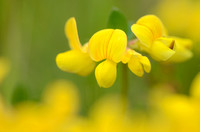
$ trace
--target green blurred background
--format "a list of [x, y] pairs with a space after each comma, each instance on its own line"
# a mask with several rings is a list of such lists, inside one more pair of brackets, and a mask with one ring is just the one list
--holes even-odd
[[[158, 0], [55, 0], [0, 0], [0, 56], [3, 56], [9, 59], [11, 63], [11, 71], [2, 85], [1, 91], [8, 105], [23, 100], [32, 100], [39, 101], [43, 91], [48, 83], [58, 79], [66, 79], [73, 82], [78, 87], [80, 95], [82, 111], [87, 111], [90, 106], [95, 100], [104, 95], [110, 93], [119, 93], [121, 86], [121, 64], [118, 68], [118, 76], [114, 86], [108, 89], [99, 88], [97, 84], [93, 73], [87, 77], [83, 77], [73, 74], [65, 73], [58, 69], [55, 62], [55, 58], [58, 53], [63, 52], [69, 49], [68, 42], [64, 34], [64, 25], [67, 19], [73, 16], [76, 18], [78, 27], [79, 36], [82, 44], [88, 41], [92, 35], [99, 30], [106, 28], [107, 22], [110, 12], [113, 7], [117, 7], [131, 23], [135, 23], [138, 18], [146, 14], [154, 13], [154, 9]], [[144, 108], [146, 106], [148, 91], [156, 84], [162, 82], [172, 84], [176, 87], [177, 92], [179, 92], [187, 94], [192, 80], [199, 70], [199, 57], [195, 55], [192, 59], [186, 62], [174, 65], [168, 65], [160, 64], [151, 60], [152, 66], [152, 72], [146, 75], [142, 78], [137, 77], [129, 71], [129, 99], [132, 104], [132, 107]]]

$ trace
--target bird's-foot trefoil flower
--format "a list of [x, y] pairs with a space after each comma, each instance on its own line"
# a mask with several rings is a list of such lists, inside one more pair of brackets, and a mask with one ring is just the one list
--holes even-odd
[[104, 60], [103, 62], [102, 62], [96, 67], [95, 74], [97, 81], [100, 87], [102, 87], [106, 88], [111, 87], [114, 83], [116, 79], [117, 73], [117, 63], [121, 62], [125, 64], [128, 63], [128, 66], [131, 71], [135, 74], [140, 77], [142, 77], [145, 70], [148, 74], [151, 70], [151, 66], [150, 62], [147, 57], [143, 56], [135, 51], [127, 47], [127, 37], [125, 33], [121, 30], [117, 29], [105, 29], [98, 32], [93, 35], [89, 42], [89, 53], [92, 59], [97, 62]]
[[120, 62], [122, 57], [125, 52], [127, 45], [127, 37], [124, 31], [117, 29], [106, 29], [99, 31], [93, 35], [89, 41], [89, 52], [90, 56], [94, 61], [99, 62], [103, 60], [105, 60], [102, 62], [96, 67], [95, 72], [95, 76], [100, 87], [102, 87], [106, 88], [111, 87], [114, 83], [116, 79], [117, 73], [117, 63], [119, 63]]
[[148, 73], [151, 71], [151, 65], [149, 59], [145, 56], [143, 56], [135, 51], [131, 49], [127, 49], [125, 53], [122, 58], [122, 63], [127, 64], [128, 62], [128, 66], [131, 71], [138, 76], [141, 77], [144, 75], [144, 71]]
[[148, 15], [141, 17], [137, 22], [137, 23], [132, 25], [131, 29], [132, 31], [138, 39], [139, 41], [135, 44], [137, 44], [139, 49], [144, 51], [151, 55], [152, 58], [158, 61], [166, 61], [173, 57], [174, 55], [174, 59], [172, 59], [172, 61], [179, 62], [189, 59], [192, 56], [187, 49], [186, 47], [185, 49], [185, 44], [188, 45], [190, 45], [188, 40], [175, 37], [171, 37], [167, 35], [167, 32], [163, 24], [159, 18], [154, 15]]
[[56, 58], [56, 63], [58, 67], [62, 70], [66, 72], [75, 73], [82, 76], [85, 76], [91, 73], [93, 70], [95, 66], [95, 62], [91, 59], [88, 53], [88, 46], [87, 42], [86, 44], [82, 46], [79, 39], [78, 34], [75, 18], [70, 18], [66, 23], [65, 28], [65, 32], [67, 39], [68, 37], [70, 48], [72, 49], [69, 51], [67, 51], [63, 53], [59, 53]]

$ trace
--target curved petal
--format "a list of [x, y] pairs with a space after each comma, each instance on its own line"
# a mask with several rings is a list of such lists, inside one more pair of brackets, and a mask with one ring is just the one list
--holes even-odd
[[117, 64], [115, 62], [108, 60], [106, 60], [102, 62], [96, 67], [95, 72], [96, 79], [100, 87], [106, 88], [111, 87], [114, 83], [116, 79], [117, 74], [117, 70], [116, 68]]
[[169, 61], [176, 62], [181, 62], [185, 61], [189, 59], [193, 56], [193, 54], [191, 50], [191, 49], [193, 45], [192, 41], [190, 39], [186, 39], [175, 37], [169, 37], [175, 40], [176, 48], [176, 53], [171, 57]]
[[96, 33], [95, 33], [89, 41], [89, 52], [92, 59], [96, 61], [100, 61], [104, 59], [108, 59], [113, 61], [117, 63], [121, 60], [121, 58], [125, 51], [127, 44], [127, 39], [126, 35], [122, 30], [116, 29], [117, 30], [109, 29], [105, 29], [100, 31]]
[[134, 56], [132, 56], [128, 63], [128, 66], [131, 71], [135, 74], [140, 77], [142, 77], [144, 73], [144, 70], [142, 64], [140, 62], [138, 57]]
[[56, 58], [56, 62], [58, 67], [62, 70], [66, 72], [75, 73], [80, 75], [85, 76], [91, 73], [93, 70], [95, 66], [95, 62], [90, 58], [88, 53], [84, 53], [76, 50], [72, 50], [62, 53], [58, 54]]
[[193, 54], [191, 50], [190, 52], [190, 50], [183, 47], [178, 43], [176, 43], [176, 52], [169, 60], [169, 61], [174, 62], [183, 62], [191, 58], [192, 58]]
[[114, 31], [110, 39], [107, 50], [107, 58], [117, 63], [121, 61], [122, 56], [125, 52], [127, 45], [127, 37], [124, 31], [118, 29], [114, 30]]
[[169, 37], [173, 39], [183, 47], [188, 49], [192, 49], [193, 45], [193, 44], [192, 40], [184, 38], [174, 37], [175, 36], [171, 36]]
[[140, 56], [139, 59], [141, 64], [142, 64], [145, 71], [145, 72], [149, 73], [151, 70], [151, 64], [149, 60], [146, 56]]
[[132, 32], [133, 32], [140, 42], [142, 44], [146, 47], [150, 47], [152, 44], [154, 40], [153, 34], [152, 33], [147, 27], [136, 24], [133, 24], [131, 27]]
[[77, 28], [76, 21], [74, 17], [71, 18], [66, 22], [65, 27], [65, 32], [67, 39], [68, 37], [69, 44], [71, 49], [75, 49], [81, 51], [81, 46], [82, 48], [79, 38]]
[[107, 48], [111, 37], [114, 31], [113, 29], [106, 29], [99, 31], [93, 35], [89, 41], [89, 53], [92, 59], [96, 61], [100, 61], [106, 58], [107, 56]]
[[152, 57], [153, 58], [158, 61], [165, 61], [167, 60], [175, 54], [175, 47], [174, 40], [168, 41], [163, 42], [163, 40], [161, 41], [162, 40], [158, 40], [154, 41], [154, 42], [151, 48], [148, 52]]
[[151, 30], [152, 34], [153, 32], [154, 39], [164, 36], [166, 36], [166, 31], [164, 27], [162, 22], [161, 21], [157, 16], [153, 15], [148, 15], [141, 17], [137, 22], [137, 24], [144, 26]]

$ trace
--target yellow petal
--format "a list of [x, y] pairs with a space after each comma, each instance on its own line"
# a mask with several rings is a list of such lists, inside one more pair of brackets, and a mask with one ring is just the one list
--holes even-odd
[[153, 34], [152, 34], [151, 30], [150, 30], [146, 27], [141, 25], [135, 24], [134, 23], [131, 27], [132, 32], [133, 32], [140, 42], [142, 44], [146, 47], [150, 47], [152, 44], [154, 40]]
[[80, 51], [81, 49], [81, 42], [80, 44], [77, 28], [76, 21], [74, 17], [71, 18], [66, 22], [65, 27], [65, 32], [67, 39], [68, 37], [70, 47], [72, 48], [70, 49], [75, 49]]
[[131, 49], [129, 49], [127, 50], [126, 51], [122, 57], [121, 62], [122, 60], [122, 63], [126, 64], [126, 62], [127, 64], [130, 59], [132, 55], [133, 54]]
[[106, 29], [99, 31], [93, 35], [89, 41], [89, 53], [92, 59], [96, 61], [100, 61], [106, 58], [107, 56], [107, 48], [111, 37], [114, 31], [113, 29]]
[[80, 75], [85, 76], [91, 73], [93, 70], [95, 66], [95, 62], [90, 58], [88, 53], [84, 53], [77, 50], [72, 50], [62, 53], [58, 54], [56, 58], [56, 62], [58, 67], [62, 70], [66, 72], [75, 73]]
[[200, 74], [199, 72], [193, 81], [191, 86], [190, 93], [193, 97], [198, 98], [200, 99]]
[[124, 31], [118, 29], [114, 30], [114, 31], [109, 42], [107, 52], [107, 58], [117, 63], [121, 61], [122, 56], [125, 52], [127, 45], [127, 37]]
[[192, 49], [193, 45], [193, 44], [192, 40], [184, 38], [174, 37], [175, 36], [171, 36], [169, 37], [173, 39], [183, 47], [188, 49]]
[[167, 60], [175, 54], [175, 47], [174, 40], [172, 39], [165, 39], [167, 40], [161, 39], [159, 39], [155, 41], [154, 42], [151, 48], [148, 52], [152, 57], [153, 58], [158, 61], [165, 61]]
[[109, 29], [105, 29], [100, 31], [96, 33], [95, 33], [89, 41], [89, 52], [92, 59], [96, 61], [100, 61], [104, 59], [108, 59], [113, 61], [117, 63], [121, 60], [121, 58], [125, 51], [127, 44], [127, 39], [126, 35], [122, 30], [116, 29], [117, 30]]
[[132, 56], [128, 63], [128, 66], [131, 71], [135, 74], [140, 77], [142, 77], [144, 73], [144, 70], [142, 64], [140, 62], [138, 57], [134, 56]]
[[140, 56], [139, 59], [141, 64], [142, 64], [145, 71], [145, 72], [149, 73], [151, 70], [151, 64], [149, 60], [146, 56]]
[[174, 62], [183, 62], [191, 58], [192, 58], [193, 54], [192, 51], [189, 50], [181, 46], [180, 44], [176, 43], [176, 52], [169, 60], [169, 61]]
[[189, 59], [193, 56], [193, 54], [191, 50], [192, 46], [192, 41], [188, 39], [184, 39], [176, 37], [169, 37], [172, 38], [175, 40], [176, 48], [176, 53], [171, 57], [169, 61], [174, 62], [181, 62], [185, 61]]
[[164, 36], [166, 36], [166, 32], [162, 22], [161, 21], [157, 16], [153, 15], [148, 15], [141, 17], [137, 22], [137, 24], [147, 27], [150, 31], [151, 29], [152, 34], [153, 32], [154, 39]]
[[96, 67], [95, 72], [96, 79], [100, 87], [106, 88], [111, 87], [114, 83], [116, 79], [117, 70], [116, 68], [117, 64], [115, 62], [108, 60], [106, 60], [102, 62]]

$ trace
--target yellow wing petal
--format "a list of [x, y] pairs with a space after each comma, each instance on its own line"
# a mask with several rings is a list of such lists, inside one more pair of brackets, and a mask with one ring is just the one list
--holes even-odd
[[151, 70], [151, 64], [149, 60], [146, 56], [140, 56], [139, 59], [141, 64], [142, 64], [145, 71], [145, 72], [149, 73]]
[[141, 17], [137, 22], [137, 24], [142, 25], [146, 27], [151, 30], [152, 34], [153, 32], [154, 39], [164, 36], [166, 36], [166, 31], [164, 27], [162, 22], [161, 21], [157, 16], [153, 15], [148, 15]]
[[89, 49], [89, 53], [92, 59], [96, 61], [100, 61], [106, 58], [107, 56], [107, 50], [110, 39], [114, 31], [113, 29], [103, 29], [105, 30], [101, 30], [94, 34], [89, 41], [89, 45], [88, 43]]
[[139, 57], [133, 56], [132, 56], [128, 63], [128, 66], [131, 71], [135, 74], [140, 77], [142, 77], [144, 73], [144, 71], [143, 67], [138, 58]]
[[152, 33], [147, 27], [136, 24], [133, 24], [131, 27], [132, 32], [133, 32], [140, 42], [142, 44], [146, 47], [150, 47], [152, 44], [154, 40], [153, 34]]
[[102, 62], [96, 67], [95, 73], [96, 79], [100, 87], [106, 88], [111, 87], [114, 83], [116, 79], [117, 70], [116, 68], [117, 64], [115, 62], [108, 60], [106, 60]]
[[72, 50], [62, 53], [58, 54], [56, 58], [56, 62], [58, 67], [62, 70], [66, 72], [75, 73], [80, 75], [85, 76], [91, 73], [93, 70], [95, 66], [95, 62], [90, 58], [88, 53], [84, 53], [76, 50]]
[[185, 48], [190, 49], [192, 49], [193, 45], [193, 44], [192, 40], [186, 38], [182, 38], [171, 36], [169, 37], [175, 40], [175, 41]]
[[174, 40], [170, 39], [171, 40], [165, 40], [162, 39], [158, 40], [154, 41], [154, 42], [151, 48], [148, 52], [152, 57], [153, 58], [158, 61], [166, 61], [175, 54], [175, 47]]
[[74, 17], [71, 18], [66, 22], [65, 27], [65, 32], [67, 39], [68, 37], [69, 44], [71, 48], [71, 49], [75, 49], [81, 51], [81, 46], [82, 48], [79, 38], [77, 28], [76, 21]]
[[104, 59], [109, 59], [117, 63], [121, 60], [121, 58], [125, 51], [127, 44], [127, 38], [125, 33], [121, 30], [115, 29], [117, 30], [109, 29], [105, 29], [100, 31], [96, 33], [95, 33], [89, 41], [89, 52], [92, 59], [96, 61], [100, 61]]
[[176, 37], [169, 37], [172, 38], [175, 40], [176, 48], [176, 53], [171, 57], [169, 61], [174, 62], [181, 62], [185, 61], [189, 59], [193, 56], [193, 54], [191, 50], [192, 46], [192, 41], [189, 39], [184, 39]]
[[127, 45], [127, 37], [124, 31], [118, 29], [114, 30], [114, 31], [109, 42], [107, 50], [107, 58], [117, 63], [121, 61], [122, 56], [125, 52]]

